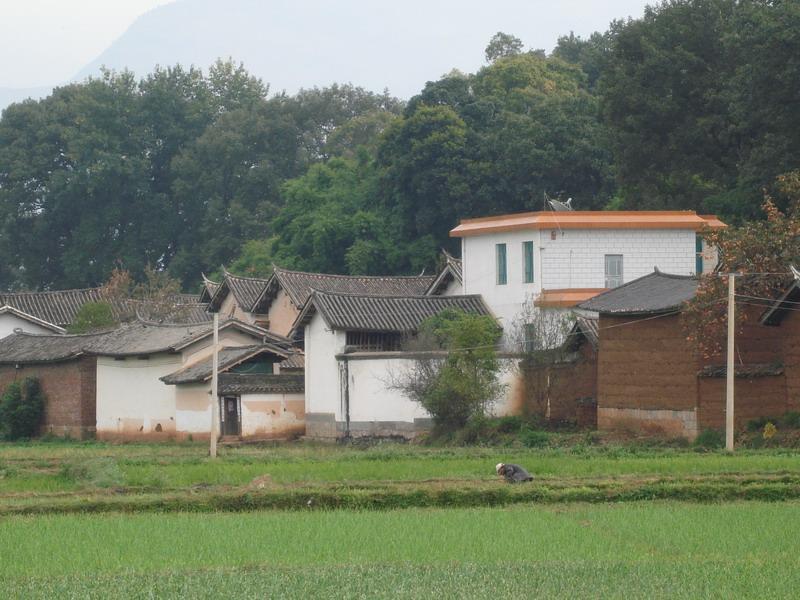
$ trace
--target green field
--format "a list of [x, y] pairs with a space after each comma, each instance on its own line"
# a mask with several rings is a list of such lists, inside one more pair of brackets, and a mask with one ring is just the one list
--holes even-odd
[[[489, 598], [568, 597], [670, 598], [795, 597], [800, 575], [800, 453], [790, 449], [749, 450], [731, 454], [688, 449], [586, 444], [579, 438], [543, 449], [516, 447], [430, 447], [390, 444], [361, 447], [313, 444], [224, 447], [218, 459], [210, 460], [202, 444], [119, 444], [60, 442], [0, 445], [0, 598], [288, 597]], [[497, 461], [521, 462], [537, 476], [533, 484], [512, 486], [500, 481], [492, 472]]]
[[5, 597], [212, 597], [227, 594], [237, 597], [449, 597], [609, 597], [670, 598], [793, 597], [800, 582], [800, 503], [681, 504], [672, 502], [553, 506], [522, 505], [506, 509], [451, 509], [447, 510], [264, 512], [239, 514], [81, 515], [5, 518], [0, 529], [0, 593]]
[[[305, 508], [309, 498], [320, 508], [378, 508], [498, 506], [526, 502], [597, 502], [650, 499], [667, 499], [707, 501], [800, 499], [800, 462], [796, 450], [749, 450], [732, 455], [722, 452], [697, 452], [690, 449], [576, 445], [541, 449], [484, 447], [433, 448], [393, 444], [364, 447], [307, 444], [222, 448], [219, 459], [209, 459], [204, 445], [38, 443], [0, 445], [0, 514], [89, 511], [182, 511], [251, 510], [263, 508]], [[525, 464], [537, 478], [536, 486], [509, 486], [502, 484], [494, 474], [494, 465], [501, 461]]]

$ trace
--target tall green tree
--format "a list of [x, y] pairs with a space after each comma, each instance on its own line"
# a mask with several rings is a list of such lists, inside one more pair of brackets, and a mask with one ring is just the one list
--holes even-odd
[[599, 84], [605, 118], [616, 159], [617, 176], [627, 208], [680, 208], [716, 211], [731, 219], [759, 218], [762, 188], [771, 186], [776, 175], [799, 167], [800, 134], [796, 92], [800, 83], [800, 6], [793, 1], [729, 0], [671, 0], [646, 9], [643, 18], [613, 25], [609, 50]]

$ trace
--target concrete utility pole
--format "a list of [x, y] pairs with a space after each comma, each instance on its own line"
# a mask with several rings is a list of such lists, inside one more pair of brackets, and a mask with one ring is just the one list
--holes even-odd
[[219, 358], [218, 354], [219, 338], [219, 315], [216, 311], [213, 315], [213, 342], [212, 365], [211, 404], [211, 411], [212, 415], [210, 437], [210, 455], [213, 459], [217, 457], [217, 437], [219, 426], [218, 376], [218, 362]]
[[729, 452], [734, 450], [734, 395], [735, 373], [734, 355], [735, 345], [735, 274], [731, 273], [728, 276], [728, 309], [727, 356], [727, 365], [726, 374], [727, 378], [726, 395], [726, 448]]

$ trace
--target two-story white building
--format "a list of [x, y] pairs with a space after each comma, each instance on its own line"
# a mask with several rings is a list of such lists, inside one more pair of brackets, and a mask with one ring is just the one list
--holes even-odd
[[705, 228], [725, 227], [715, 216], [699, 215], [692, 211], [552, 211], [514, 214], [464, 220], [451, 231], [451, 236], [462, 238], [462, 294], [481, 295], [506, 330], [511, 327], [527, 302], [533, 301], [540, 308], [563, 309], [575, 306], [601, 292], [653, 272], [654, 268], [673, 274], [690, 275], [712, 271], [716, 264], [716, 253], [706, 246], [697, 233]]

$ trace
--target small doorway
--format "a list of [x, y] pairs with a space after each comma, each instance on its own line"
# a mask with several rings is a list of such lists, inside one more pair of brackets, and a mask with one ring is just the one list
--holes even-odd
[[226, 396], [222, 398], [221, 417], [221, 430], [223, 436], [239, 436], [241, 431], [240, 422], [239, 397], [233, 396]]

